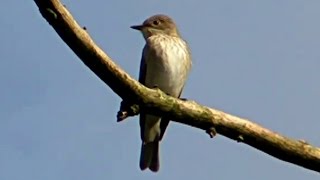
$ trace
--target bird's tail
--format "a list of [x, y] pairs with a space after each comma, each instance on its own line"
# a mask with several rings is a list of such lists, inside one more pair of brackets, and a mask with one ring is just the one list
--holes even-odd
[[142, 143], [140, 159], [140, 166], [141, 170], [145, 170], [147, 168], [154, 172], [157, 172], [159, 169], [160, 164], [159, 163], [159, 141], [155, 141], [147, 143]]

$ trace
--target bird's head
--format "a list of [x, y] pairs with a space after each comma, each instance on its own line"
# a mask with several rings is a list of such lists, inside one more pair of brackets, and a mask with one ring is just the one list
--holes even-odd
[[176, 25], [172, 19], [168, 16], [164, 15], [154, 15], [145, 20], [142, 25], [137, 25], [131, 26], [132, 29], [139, 30], [143, 35], [146, 40], [150, 36], [162, 34], [166, 35], [175, 36], [179, 36], [179, 33], [177, 29]]

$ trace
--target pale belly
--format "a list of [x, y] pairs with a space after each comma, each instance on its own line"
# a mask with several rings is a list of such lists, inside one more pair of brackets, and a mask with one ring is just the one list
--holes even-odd
[[186, 58], [187, 54], [185, 52], [175, 53], [172, 51], [168, 51], [164, 53], [162, 51], [161, 55], [157, 56], [157, 58], [147, 61], [146, 62], [147, 68], [145, 85], [150, 88], [156, 87], [160, 89], [167, 94], [175, 97], [179, 96], [185, 83], [187, 76], [187, 64], [189, 63]]

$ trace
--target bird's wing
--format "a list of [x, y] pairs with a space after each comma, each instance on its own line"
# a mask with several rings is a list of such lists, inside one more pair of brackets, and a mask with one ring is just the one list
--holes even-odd
[[139, 81], [141, 84], [145, 84], [146, 72], [146, 67], [147, 69], [146, 65], [144, 52], [146, 48], [146, 46], [143, 50], [142, 56], [140, 64], [139, 80]]
[[[141, 84], [145, 85], [146, 71], [147, 65], [146, 67], [145, 56], [145, 50], [147, 47], [145, 46], [142, 53], [142, 56], [140, 64], [139, 81]], [[140, 109], [140, 121], [139, 119], [140, 125], [140, 133], [142, 141], [143, 141], [144, 138], [145, 120], [146, 117], [145, 114], [141, 108]]]
[[[139, 82], [144, 85], [145, 85], [146, 76], [147, 68], [146, 60], [154, 51], [147, 43], [144, 48], [142, 54], [141, 62], [140, 63]], [[145, 124], [146, 117], [146, 114], [143, 109], [144, 108], [140, 108], [140, 121], [139, 119], [140, 127], [140, 133], [142, 141], [144, 141], [145, 129], [146, 122]], [[160, 140], [164, 133], [168, 125], [169, 121], [164, 118], [162, 118], [160, 122], [160, 136], [159, 140]], [[147, 52], [149, 53], [146, 53]]]

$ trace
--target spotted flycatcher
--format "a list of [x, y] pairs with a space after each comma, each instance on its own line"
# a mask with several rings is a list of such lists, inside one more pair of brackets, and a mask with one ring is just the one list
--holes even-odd
[[[180, 97], [182, 91], [191, 67], [191, 56], [189, 48], [186, 42], [182, 39], [174, 22], [171, 18], [165, 15], [154, 15], [144, 21], [142, 25], [130, 26], [132, 28], [141, 32], [146, 42], [143, 51], [140, 67], [139, 82], [150, 88], [158, 87], [158, 88], [167, 94], [174, 97]], [[140, 161], [140, 167], [142, 171], [147, 168], [156, 173], [159, 169], [159, 142], [163, 137], [165, 130], [169, 123], [169, 119], [164, 118], [147, 113], [142, 110], [140, 114], [140, 130], [142, 142]]]

